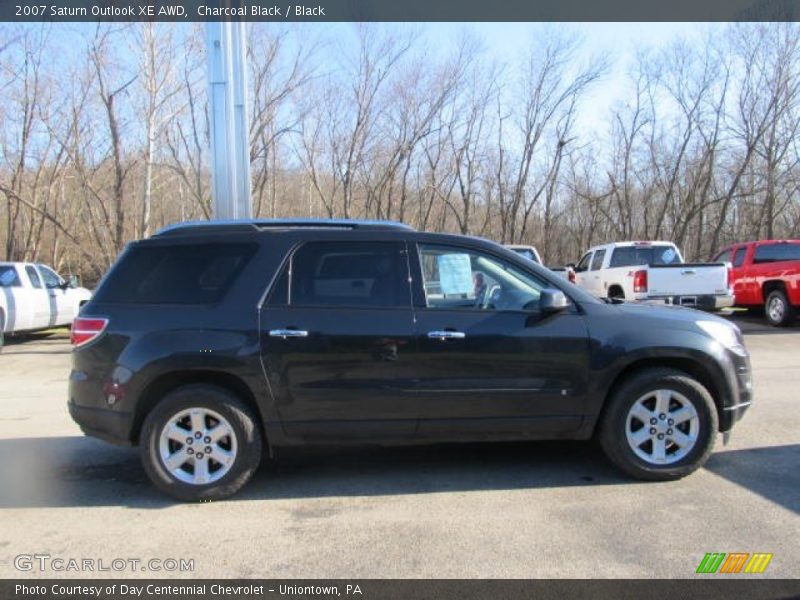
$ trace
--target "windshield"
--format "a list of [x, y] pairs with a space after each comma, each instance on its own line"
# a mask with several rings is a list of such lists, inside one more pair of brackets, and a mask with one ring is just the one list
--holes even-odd
[[682, 261], [676, 249], [673, 245], [656, 245], [652, 246], [631, 246], [615, 248], [610, 263], [610, 268], [617, 267], [645, 265], [651, 266], [656, 265], [661, 265], [680, 264]]

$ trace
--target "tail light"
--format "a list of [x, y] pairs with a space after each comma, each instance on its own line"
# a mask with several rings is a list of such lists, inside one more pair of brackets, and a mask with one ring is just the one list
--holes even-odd
[[571, 283], [575, 284], [576, 282], [576, 274], [574, 270], [569, 268], [568, 273], [568, 281]]
[[102, 318], [83, 318], [79, 317], [73, 320], [71, 331], [71, 344], [76, 347], [82, 346], [92, 341], [101, 335], [108, 325], [108, 319]]
[[729, 289], [731, 288], [733, 283], [732, 268], [730, 263], [728, 263], [727, 266], [727, 288]]
[[647, 270], [639, 270], [634, 273], [633, 284], [634, 293], [642, 293], [647, 292], [648, 285]]

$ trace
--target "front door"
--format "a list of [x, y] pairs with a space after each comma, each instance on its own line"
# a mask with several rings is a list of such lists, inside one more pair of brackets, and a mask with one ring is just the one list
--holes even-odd
[[480, 439], [484, 437], [533, 437], [573, 432], [581, 423], [586, 395], [589, 347], [585, 320], [574, 305], [559, 313], [543, 314], [538, 308], [540, 292], [552, 284], [530, 272], [488, 253], [450, 245], [419, 245], [416, 259], [424, 290], [417, 290], [423, 304], [416, 311], [419, 354], [417, 358], [419, 436]]
[[55, 301], [49, 296], [47, 288], [42, 280], [38, 271], [33, 265], [25, 265], [25, 272], [31, 285], [26, 290], [27, 301], [30, 308], [30, 320], [24, 328], [37, 329], [52, 327], [56, 308]]
[[406, 438], [414, 433], [417, 418], [411, 413], [413, 390], [411, 361], [415, 352], [413, 316], [405, 242], [309, 242], [295, 251], [261, 311], [262, 357], [270, 388], [287, 436], [308, 441], [331, 441]]

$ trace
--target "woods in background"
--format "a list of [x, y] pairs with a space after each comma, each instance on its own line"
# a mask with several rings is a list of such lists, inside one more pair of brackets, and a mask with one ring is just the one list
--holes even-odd
[[[322, 28], [251, 26], [249, 46], [252, 192], [254, 217], [339, 217], [401, 220], [417, 228], [480, 235], [505, 243], [534, 243], [548, 265], [573, 261], [590, 245], [627, 239], [668, 239], [682, 247], [688, 259], [705, 259], [721, 245], [737, 240], [800, 237], [800, 26], [791, 24], [731, 24], [723, 34], [638, 51], [617, 104], [591, 129], [579, 118], [611, 64], [607, 57], [589, 55], [570, 31], [552, 27], [540, 29], [514, 62], [499, 65], [476, 35], [464, 32], [447, 52], [434, 51], [419, 32], [398, 26], [354, 25], [354, 40], [345, 42], [309, 34]], [[128, 241], [149, 235], [167, 223], [211, 217], [203, 25], [132, 24], [8, 26], [0, 31], [0, 259], [44, 262], [96, 282]]]

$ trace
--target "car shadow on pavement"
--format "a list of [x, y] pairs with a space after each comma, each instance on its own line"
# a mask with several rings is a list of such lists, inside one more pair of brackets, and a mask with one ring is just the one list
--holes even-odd
[[[279, 461], [267, 461], [246, 487], [235, 496], [236, 500], [253, 500], [436, 493], [440, 492], [546, 488], [624, 484], [632, 483], [609, 464], [593, 442], [545, 442], [419, 446], [388, 448], [368, 447], [282, 451]], [[65, 437], [0, 439], [0, 456], [14, 456], [11, 468], [0, 471], [0, 508], [64, 507], [69, 506], [126, 506], [140, 508], [163, 508], [177, 503], [154, 488], [145, 475], [136, 449], [109, 445], [90, 437]]]
[[712, 455], [705, 466], [707, 470], [747, 489], [800, 515], [800, 468], [800, 444], [787, 445], [744, 449], [718, 452]]

